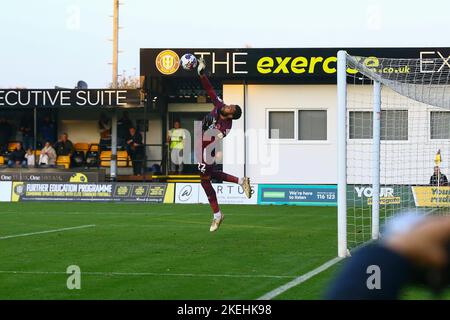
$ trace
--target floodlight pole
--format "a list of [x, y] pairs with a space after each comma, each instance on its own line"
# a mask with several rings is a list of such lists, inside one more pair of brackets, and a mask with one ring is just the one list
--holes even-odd
[[[113, 89], [117, 89], [118, 85], [118, 34], [119, 26], [118, 28], [119, 20], [119, 0], [114, 0], [113, 30], [113, 51], [112, 74], [112, 85]], [[110, 177], [112, 181], [116, 181], [117, 175], [117, 111], [115, 107], [113, 110], [111, 122], [111, 150], [110, 173]]]
[[114, 4], [113, 25], [113, 51], [112, 72], [112, 86], [115, 90], [116, 89], [118, 85], [118, 48], [119, 26], [119, 0], [114, 0]]

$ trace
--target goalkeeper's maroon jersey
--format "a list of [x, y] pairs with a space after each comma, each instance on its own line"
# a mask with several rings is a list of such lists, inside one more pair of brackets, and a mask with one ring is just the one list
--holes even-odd
[[[218, 97], [209, 80], [206, 75], [200, 77], [203, 87], [207, 92], [214, 106], [213, 110], [205, 117], [204, 124], [206, 121], [206, 126], [203, 128], [203, 132], [209, 129], [216, 129], [220, 131], [222, 135], [218, 138], [224, 138], [229, 131], [232, 127], [232, 119], [221, 119], [220, 114], [221, 108], [225, 106], [224, 102]], [[210, 144], [214, 141], [215, 137], [211, 137], [211, 141], [202, 141], [202, 149], [204, 149]]]

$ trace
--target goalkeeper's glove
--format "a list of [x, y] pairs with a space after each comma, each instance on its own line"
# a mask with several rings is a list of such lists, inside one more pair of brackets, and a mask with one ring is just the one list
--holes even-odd
[[199, 76], [201, 76], [205, 74], [206, 68], [206, 64], [203, 58], [199, 58], [198, 60], [198, 64], [197, 71]]
[[204, 118], [202, 122], [202, 127], [203, 131], [205, 131], [211, 128], [216, 123], [216, 119], [214, 117], [211, 113], [208, 113]]

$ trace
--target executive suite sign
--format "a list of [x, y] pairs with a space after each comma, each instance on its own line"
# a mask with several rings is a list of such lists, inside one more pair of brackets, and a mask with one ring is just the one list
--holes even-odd
[[76, 89], [72, 90], [56, 89], [0, 89], [0, 107], [60, 107], [123, 107], [140, 104], [140, 90], [135, 89], [131, 90], [95, 89], [90, 89], [86, 90]]
[[183, 53], [193, 53], [197, 58], [204, 57], [212, 77], [240, 80], [272, 80], [281, 79], [323, 83], [336, 83], [337, 52], [342, 49], [355, 56], [371, 57], [369, 62], [373, 64], [375, 58], [396, 58], [421, 59], [421, 66], [424, 72], [430, 72], [427, 68], [431, 59], [437, 59], [442, 62], [442, 68], [450, 68], [450, 48], [311, 48], [227, 49], [201, 49], [189, 48], [185, 49], [140, 49], [140, 65], [141, 75], [155, 77], [195, 77], [195, 73], [184, 70], [179, 63]]

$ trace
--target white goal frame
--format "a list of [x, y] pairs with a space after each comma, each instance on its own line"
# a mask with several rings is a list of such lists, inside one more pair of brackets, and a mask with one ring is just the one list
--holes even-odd
[[[338, 113], [338, 132], [337, 136], [338, 144], [338, 220], [338, 257], [345, 257], [349, 255], [347, 240], [347, 57], [348, 55], [346, 51], [340, 50], [337, 55], [337, 91]], [[380, 155], [381, 133], [381, 92], [382, 86], [379, 81], [374, 80], [373, 89], [373, 116], [372, 165], [372, 188], [373, 192], [372, 197], [372, 220], [371, 229], [372, 239], [375, 240], [379, 238], [379, 232], [380, 186]]]

